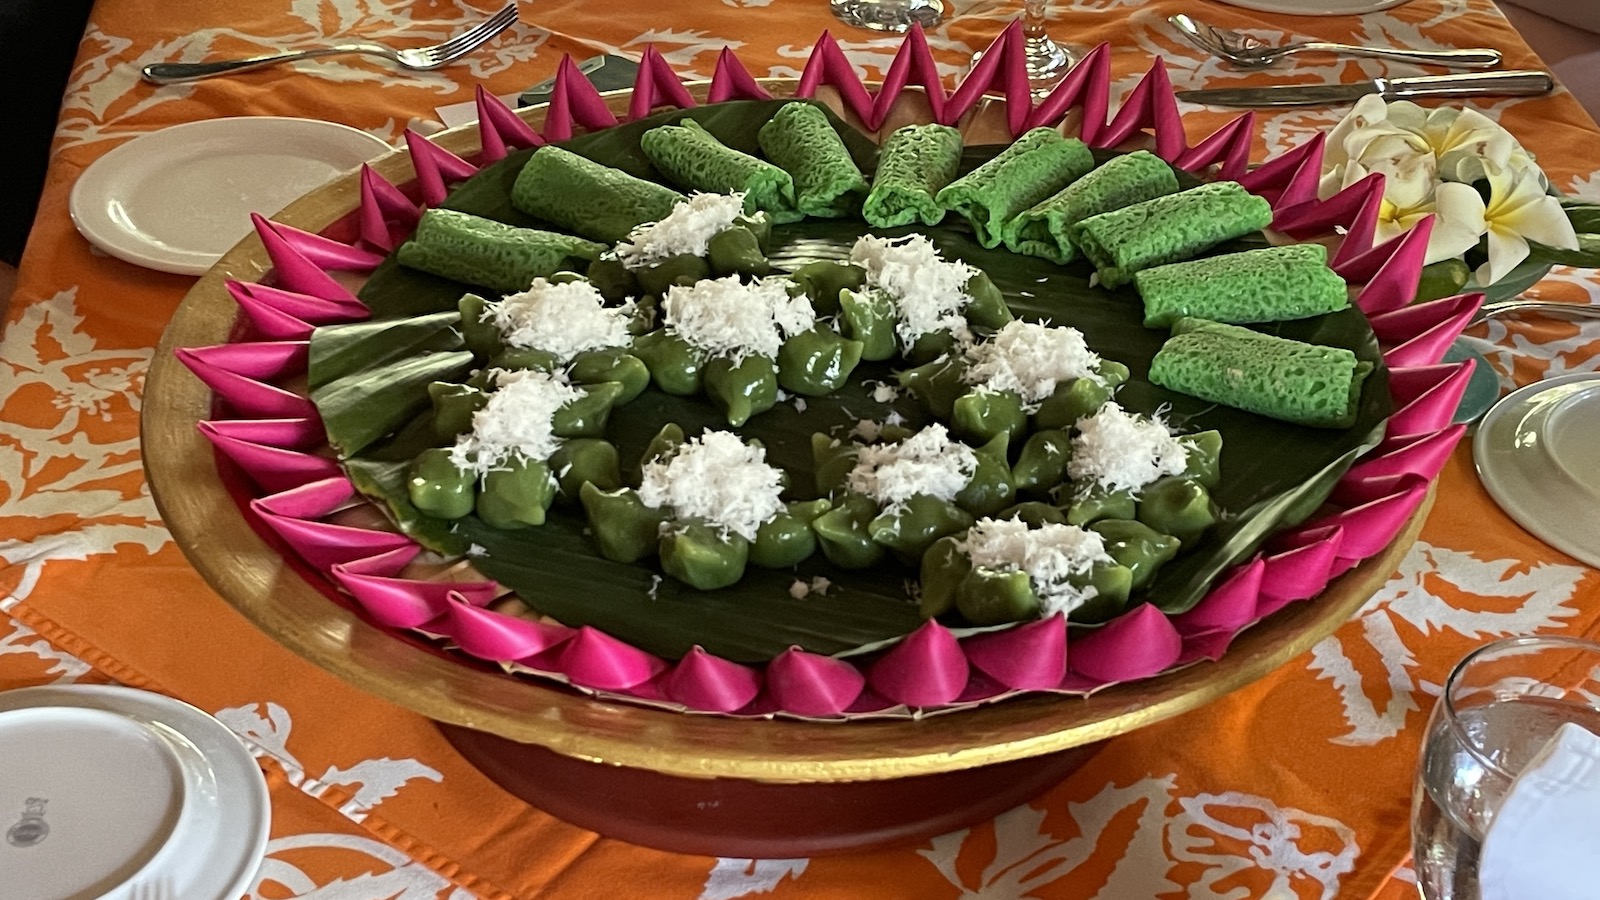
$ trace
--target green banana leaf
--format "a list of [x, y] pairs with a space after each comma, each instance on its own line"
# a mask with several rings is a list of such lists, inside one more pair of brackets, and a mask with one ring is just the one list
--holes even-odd
[[[654, 560], [626, 566], [601, 559], [586, 536], [581, 509], [557, 506], [541, 529], [493, 530], [473, 516], [445, 524], [418, 515], [404, 495], [403, 461], [429, 442], [422, 405], [399, 402], [391, 362], [383, 363], [370, 345], [354, 341], [328, 357], [373, 355], [364, 398], [358, 390], [320, 391], [317, 399], [335, 447], [363, 447], [347, 464], [362, 491], [386, 504], [402, 529], [445, 553], [475, 544], [477, 568], [518, 592], [532, 608], [570, 625], [590, 625], [664, 657], [678, 658], [695, 645], [740, 663], [767, 661], [792, 646], [839, 656], [893, 641], [921, 624], [910, 590], [916, 571], [890, 561], [868, 571], [837, 571], [819, 553], [792, 572], [750, 568], [739, 585], [703, 593], [662, 577]], [[982, 248], [964, 222], [954, 216], [938, 227], [876, 231], [886, 236], [925, 232], [948, 258], [962, 259], [986, 271], [1019, 317], [1079, 328], [1097, 353], [1130, 366], [1133, 376], [1117, 397], [1127, 409], [1164, 413], [1184, 432], [1214, 428], [1224, 434], [1223, 483], [1213, 494], [1223, 513], [1218, 527], [1162, 571], [1143, 598], [1174, 614], [1190, 608], [1204, 596], [1217, 574], [1253, 553], [1266, 536], [1315, 512], [1352, 459], [1378, 441], [1391, 407], [1379, 351], [1364, 317], [1356, 310], [1276, 326], [1287, 337], [1347, 347], [1378, 367], [1364, 388], [1357, 425], [1344, 431], [1304, 428], [1196, 400], [1148, 384], [1148, 365], [1166, 334], [1142, 328], [1142, 305], [1132, 287], [1109, 291], [1088, 286], [1088, 264], [1067, 265]], [[766, 445], [769, 461], [787, 470], [794, 499], [811, 497], [811, 433], [845, 431], [860, 419], [881, 420], [893, 410], [915, 428], [931, 420], [909, 395], [885, 403], [872, 400], [872, 383], [894, 383], [894, 365], [862, 364], [847, 387], [827, 398], [807, 398], [803, 413], [790, 402], [754, 418], [737, 431]], [[657, 177], [637, 145], [644, 129], [691, 117], [732, 147], [759, 155], [756, 132], [780, 103], [741, 101], [660, 115], [573, 139], [563, 147], [643, 177]], [[680, 423], [686, 433], [727, 426], [707, 401], [669, 396], [652, 389], [612, 414], [608, 432], [633, 480], [646, 443], [668, 422]], [[460, 295], [473, 287], [406, 269], [389, 259], [374, 273], [360, 293], [379, 323], [454, 311]], [[823, 258], [842, 258], [867, 226], [857, 221], [812, 221], [774, 227], [771, 261], [781, 271]], [[446, 206], [518, 225], [551, 227], [511, 208], [509, 188], [529, 150], [487, 168], [450, 195]], [[837, 119], [833, 122], [865, 173], [871, 173], [877, 147]], [[792, 598], [791, 585], [820, 576], [833, 582], [828, 592]], [[967, 147], [961, 171], [969, 171], [1001, 150], [999, 146]], [[391, 412], [380, 436], [362, 411], [379, 398]], [[1257, 236], [1218, 249], [1222, 252], [1263, 245]], [[425, 382], [409, 388], [425, 404]], [[313, 335], [313, 353], [325, 336]], [[354, 388], [349, 377], [334, 384]]]

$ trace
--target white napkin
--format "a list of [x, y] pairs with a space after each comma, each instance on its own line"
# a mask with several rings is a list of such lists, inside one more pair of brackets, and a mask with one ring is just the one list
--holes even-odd
[[1479, 887], [1483, 900], [1594, 900], [1600, 880], [1600, 737], [1573, 723], [1565, 723], [1514, 781], [1483, 842], [1480, 858]]

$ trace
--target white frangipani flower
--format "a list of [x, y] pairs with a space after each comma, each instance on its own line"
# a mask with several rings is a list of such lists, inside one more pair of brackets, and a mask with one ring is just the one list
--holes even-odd
[[1476, 191], [1462, 184], [1462, 207], [1479, 209], [1488, 239], [1488, 261], [1477, 270], [1476, 277], [1479, 284], [1491, 284], [1504, 277], [1529, 255], [1529, 239], [1559, 249], [1578, 250], [1578, 241], [1572, 225], [1557, 198], [1546, 193], [1542, 177], [1536, 169], [1488, 171], [1489, 199], [1486, 204]]

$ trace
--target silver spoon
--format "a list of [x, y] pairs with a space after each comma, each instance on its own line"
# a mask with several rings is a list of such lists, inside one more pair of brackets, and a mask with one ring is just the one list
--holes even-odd
[[1240, 68], [1254, 69], [1267, 67], [1289, 55], [1301, 52], [1328, 52], [1354, 56], [1385, 59], [1454, 68], [1479, 69], [1496, 67], [1502, 60], [1502, 54], [1494, 49], [1428, 50], [1404, 50], [1368, 47], [1319, 41], [1305, 41], [1274, 47], [1244, 33], [1199, 22], [1183, 14], [1170, 16], [1168, 21], [1192, 44]]

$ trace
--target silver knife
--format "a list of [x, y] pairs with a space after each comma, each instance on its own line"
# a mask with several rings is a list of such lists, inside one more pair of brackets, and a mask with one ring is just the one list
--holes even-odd
[[1533, 70], [1389, 78], [1376, 78], [1370, 81], [1345, 84], [1285, 85], [1249, 88], [1228, 88], [1176, 92], [1177, 99], [1197, 103], [1224, 106], [1256, 107], [1329, 105], [1351, 102], [1369, 94], [1377, 94], [1388, 100], [1424, 97], [1535, 96], [1549, 93], [1555, 84], [1549, 72]]

